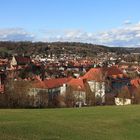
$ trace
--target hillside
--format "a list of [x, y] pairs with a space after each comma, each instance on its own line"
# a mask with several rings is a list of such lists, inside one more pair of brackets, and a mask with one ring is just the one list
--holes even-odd
[[76, 43], [60, 42], [48, 43], [38, 42], [34, 43], [30, 42], [0, 42], [0, 53], [2, 54], [6, 53], [10, 55], [17, 53], [18, 54], [27, 54], [25, 55], [38, 54], [43, 53], [48, 54], [52, 53], [54, 54], [69, 53], [73, 54], [75, 53], [79, 54], [83, 56], [91, 56], [96, 55], [96, 53], [100, 52], [104, 52], [108, 51], [108, 47], [97, 45], [88, 44], [80, 43]]
[[114, 47], [109, 47], [101, 45], [90, 44], [86, 43], [64, 42], [55, 42], [51, 43], [35, 42], [36, 43], [28, 42], [0, 42], [0, 56], [10, 56], [14, 54], [25, 54], [30, 56], [30, 55], [34, 54], [38, 54], [42, 53], [47, 54], [53, 53], [54, 54], [59, 54], [66, 53], [73, 54], [75, 53], [82, 56], [94, 56], [98, 53], [103, 52], [108, 52], [108, 51], [120, 53], [121, 53], [140, 52], [140, 48], [126, 48], [118, 47], [120, 48]]

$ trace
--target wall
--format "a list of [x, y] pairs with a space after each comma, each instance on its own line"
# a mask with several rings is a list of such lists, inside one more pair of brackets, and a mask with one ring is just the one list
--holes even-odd
[[105, 82], [100, 82], [92, 81], [88, 81], [88, 83], [91, 89], [91, 91], [95, 93], [95, 97], [101, 97], [102, 99], [102, 103], [106, 102], [105, 101]]
[[115, 104], [118, 105], [130, 105], [131, 103], [131, 99], [127, 99], [119, 98], [115, 98]]

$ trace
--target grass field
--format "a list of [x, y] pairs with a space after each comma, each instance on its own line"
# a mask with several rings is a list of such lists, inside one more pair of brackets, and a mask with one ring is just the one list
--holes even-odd
[[114, 106], [106, 106], [102, 107], [80, 108], [70, 109], [0, 109], [0, 140], [140, 140], [140, 106], [124, 106], [120, 107]]

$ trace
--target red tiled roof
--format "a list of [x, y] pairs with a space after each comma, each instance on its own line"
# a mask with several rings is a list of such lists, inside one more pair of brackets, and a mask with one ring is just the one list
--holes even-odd
[[118, 78], [116, 77], [121, 78], [125, 76], [121, 70], [117, 67], [115, 66], [111, 66], [113, 67], [99, 68], [93, 68], [88, 71], [83, 77], [85, 79], [90, 80], [94, 80], [99, 81], [103, 80], [102, 76], [106, 76], [104, 75], [115, 78]]
[[75, 79], [76, 78], [72, 78], [67, 84], [71, 86], [72, 88], [76, 90], [85, 91], [85, 88], [84, 84], [83, 79], [79, 78]]
[[90, 69], [82, 78], [84, 79], [91, 80], [99, 80], [101, 78], [97, 77], [97, 74], [101, 74], [102, 73], [102, 69], [100, 68], [94, 68]]
[[132, 79], [130, 82], [132, 83], [130, 84], [137, 88], [138, 87], [140, 86], [140, 79], [138, 77], [137, 79]]
[[67, 83], [71, 78], [59, 78], [55, 79], [46, 79], [43, 81], [36, 81], [33, 86], [36, 88], [41, 88], [50, 89], [62, 86], [62, 85]]
[[71, 78], [59, 78], [57, 79], [52, 79], [46, 80], [44, 81], [46, 86], [49, 88], [52, 88], [62, 86], [62, 85], [67, 83]]
[[15, 58], [18, 64], [22, 64], [20, 63], [24, 64], [32, 62], [30, 61], [32, 60], [28, 57], [16, 56], [15, 57]]
[[44, 82], [45, 81], [41, 81], [37, 80], [33, 83], [33, 87], [36, 88], [40, 88], [44, 89], [47, 88]]

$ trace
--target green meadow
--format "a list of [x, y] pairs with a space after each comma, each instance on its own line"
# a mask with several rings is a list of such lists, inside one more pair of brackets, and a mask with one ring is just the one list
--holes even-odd
[[138, 105], [136, 106], [105, 106], [99, 107], [79, 108], [57, 109], [0, 109], [0, 140], [140, 140], [140, 106]]

